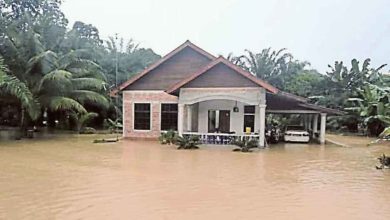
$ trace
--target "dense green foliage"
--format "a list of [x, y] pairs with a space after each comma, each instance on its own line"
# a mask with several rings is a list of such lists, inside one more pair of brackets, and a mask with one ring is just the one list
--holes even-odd
[[[52, 126], [59, 123], [61, 127], [74, 129], [79, 131], [89, 123], [103, 124], [104, 118], [109, 127], [119, 127], [120, 105], [108, 96], [110, 90], [160, 58], [153, 50], [140, 47], [134, 40], [127, 41], [115, 35], [107, 40], [101, 39], [98, 29], [92, 25], [77, 21], [69, 28], [68, 20], [59, 8], [63, 0], [0, 0], [0, 110], [5, 109], [17, 113], [18, 123], [22, 127], [46, 121]], [[329, 126], [334, 129], [345, 129], [349, 131], [357, 131], [361, 128], [371, 135], [377, 135], [390, 124], [389, 95], [390, 76], [382, 74], [384, 65], [377, 68], [371, 67], [369, 58], [360, 63], [353, 58], [350, 68], [338, 61], [333, 65], [329, 65], [329, 71], [324, 75], [310, 68], [310, 63], [298, 60], [285, 49], [275, 50], [267, 48], [259, 52], [247, 50], [240, 56], [228, 55], [229, 60], [284, 91], [311, 98], [313, 103], [350, 112], [346, 116], [329, 119]], [[0, 115], [0, 124], [6, 121], [2, 119], [4, 111]]]
[[367, 134], [376, 136], [386, 127], [390, 125], [390, 113], [387, 109], [390, 107], [389, 102], [390, 93], [389, 87], [389, 76], [381, 73], [386, 64], [376, 68], [370, 67], [370, 59], [365, 59], [361, 66], [355, 58], [351, 62], [350, 69], [341, 62], [336, 61], [334, 66], [329, 65], [329, 71], [324, 75], [310, 68], [310, 63], [295, 60], [291, 54], [284, 49], [273, 51], [269, 48], [256, 53], [247, 50], [245, 55], [235, 56], [229, 55], [227, 59], [251, 72], [258, 77], [285, 91], [298, 95], [311, 98], [313, 103], [340, 110], [347, 111], [348, 114], [342, 117], [334, 117], [329, 120], [329, 127], [336, 130], [341, 129], [355, 132], [362, 128]]
[[[5, 98], [12, 99], [17, 99], [15, 100], [23, 110], [27, 110], [27, 112], [32, 119], [37, 119], [39, 112], [39, 106], [34, 99], [32, 94], [26, 85], [17, 78], [13, 76], [7, 74], [8, 71], [4, 64], [2, 59], [0, 57], [0, 90], [1, 94], [0, 100], [5, 100]], [[9, 95], [10, 97], [6, 97]]]
[[[109, 90], [135, 73], [143, 69], [160, 57], [150, 49], [139, 48], [133, 41], [129, 42], [125, 48], [122, 40], [111, 38], [106, 42], [100, 39], [99, 32], [96, 27], [82, 22], [75, 22], [71, 29], [67, 29], [69, 23], [59, 8], [63, 0], [0, 0], [0, 57], [0, 91], [1, 107], [8, 106], [19, 109], [21, 125], [30, 124], [38, 120], [47, 120], [42, 116], [47, 115], [50, 125], [54, 126], [56, 121], [62, 124], [63, 128], [74, 128], [79, 131], [88, 120], [79, 121], [85, 117], [92, 118], [113, 116], [114, 109], [113, 103], [108, 96]], [[118, 71], [118, 80], [115, 79], [116, 67]], [[24, 116], [24, 111], [28, 111], [27, 117]]]

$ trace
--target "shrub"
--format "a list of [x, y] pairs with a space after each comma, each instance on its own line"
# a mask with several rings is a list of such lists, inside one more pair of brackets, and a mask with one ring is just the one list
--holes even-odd
[[382, 169], [386, 167], [388, 167], [389, 169], [390, 165], [390, 157], [389, 157], [384, 154], [382, 156], [378, 158], [379, 162], [380, 162], [381, 166], [377, 167], [379, 166], [375, 167], [378, 169]]
[[95, 134], [96, 132], [96, 130], [94, 128], [90, 127], [87, 127], [83, 128], [80, 132], [80, 134]]
[[182, 137], [178, 137], [177, 140], [176, 145], [178, 145], [178, 148], [176, 149], [196, 149], [200, 148], [196, 145], [199, 145], [199, 137], [197, 136], [184, 136]]
[[167, 144], [171, 145], [172, 144], [176, 144], [176, 142], [178, 138], [177, 132], [173, 131], [174, 130], [169, 130], [169, 131], [161, 133], [160, 137], [159, 138], [160, 143], [163, 144]]
[[232, 143], [235, 145], [239, 147], [239, 148], [234, 149], [233, 151], [238, 152], [253, 152], [249, 149], [254, 148], [256, 148], [258, 145], [258, 141], [255, 139], [248, 139], [244, 138], [243, 140], [236, 140]]

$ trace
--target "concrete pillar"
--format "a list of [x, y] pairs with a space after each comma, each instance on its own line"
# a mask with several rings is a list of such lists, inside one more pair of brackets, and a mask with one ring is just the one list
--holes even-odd
[[325, 140], [326, 124], [326, 113], [321, 113], [321, 118], [320, 133], [320, 142], [321, 144], [325, 144]]
[[259, 127], [259, 147], [264, 147], [265, 145], [265, 120], [266, 114], [265, 116], [266, 109], [266, 105], [262, 104], [260, 105], [259, 106], [259, 118], [260, 122]]
[[309, 114], [305, 114], [305, 129], [308, 130], [310, 129], [310, 115]]
[[315, 138], [315, 135], [318, 130], [318, 114], [315, 114], [313, 117], [313, 129], [312, 127], [313, 133], [313, 138]]
[[192, 107], [191, 105], [187, 105], [187, 109], [186, 107], [187, 111], [187, 131], [191, 131], [192, 129]]
[[179, 136], [182, 136], [183, 135], [183, 131], [184, 127], [183, 128], [184, 122], [184, 109], [185, 105], [183, 104], [178, 104], [178, 132]]

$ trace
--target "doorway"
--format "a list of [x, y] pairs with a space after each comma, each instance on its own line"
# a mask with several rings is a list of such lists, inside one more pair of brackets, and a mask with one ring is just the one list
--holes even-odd
[[208, 113], [208, 132], [211, 133], [219, 132], [222, 133], [229, 133], [230, 131], [230, 110], [209, 110]]

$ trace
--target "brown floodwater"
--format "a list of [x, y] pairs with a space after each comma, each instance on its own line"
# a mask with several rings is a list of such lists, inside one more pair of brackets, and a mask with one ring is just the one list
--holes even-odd
[[15, 141], [0, 140], [0, 219], [247, 219], [390, 219], [390, 169], [376, 171], [377, 157], [383, 153], [390, 154], [390, 147], [380, 146], [347, 148], [343, 147], [296, 144], [282, 144], [252, 153], [239, 153], [231, 152], [232, 147], [205, 147], [191, 151], [177, 150], [172, 146], [162, 146], [155, 142], [135, 141], [123, 140], [118, 143], [96, 144], [91, 143], [97, 136], [60, 135], [38, 139]]

